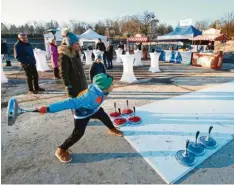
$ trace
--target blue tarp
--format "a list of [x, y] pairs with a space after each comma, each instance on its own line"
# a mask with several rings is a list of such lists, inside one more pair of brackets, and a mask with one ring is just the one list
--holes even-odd
[[190, 65], [191, 64], [192, 56], [192, 52], [185, 52], [175, 51], [163, 50], [159, 53], [161, 53], [159, 59], [159, 61], [164, 61], [172, 63], [182, 63], [186, 65]]
[[178, 27], [172, 32], [166, 35], [160, 36], [158, 36], [157, 40], [177, 40], [186, 39], [190, 39], [198, 35], [202, 35], [202, 32], [194, 27], [192, 26], [186, 26], [184, 27]]

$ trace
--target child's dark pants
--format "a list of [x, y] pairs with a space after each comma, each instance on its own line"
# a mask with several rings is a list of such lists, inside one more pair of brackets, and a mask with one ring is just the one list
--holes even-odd
[[101, 121], [110, 129], [116, 128], [113, 125], [113, 124], [109, 117], [103, 109], [104, 108], [100, 108], [95, 114], [87, 118], [83, 119], [74, 119], [74, 125], [75, 127], [71, 135], [70, 136], [60, 147], [61, 148], [65, 150], [66, 150], [74, 144], [84, 135], [86, 127], [90, 119], [93, 118], [99, 119]]

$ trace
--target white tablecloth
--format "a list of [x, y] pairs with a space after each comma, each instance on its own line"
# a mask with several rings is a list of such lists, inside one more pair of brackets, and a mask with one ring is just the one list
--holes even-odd
[[46, 55], [47, 55], [46, 51], [45, 51], [38, 49], [34, 49], [33, 52], [34, 50], [34, 54], [36, 61], [36, 65], [37, 71], [40, 71], [44, 72], [45, 71], [49, 71], [50, 69], [47, 63]]
[[210, 68], [213, 60], [213, 58], [208, 56], [201, 56], [203, 57], [199, 57], [198, 61], [197, 59], [197, 64], [203, 66], [201, 67], [205, 67]]
[[4, 55], [1, 55], [1, 83], [8, 83], [8, 80], [3, 70], [2, 63], [2, 62]]
[[95, 56], [95, 61], [97, 59], [98, 55], [101, 55], [102, 61], [103, 63], [103, 54], [105, 53], [99, 50], [93, 50], [93, 52]]
[[92, 54], [93, 50], [87, 50], [85, 51], [84, 51], [86, 59], [86, 65], [91, 65], [93, 63], [92, 58]]
[[126, 55], [120, 55], [121, 58], [123, 62], [123, 74], [121, 79], [119, 80], [123, 82], [131, 83], [135, 81], [137, 81], [137, 80], [134, 74], [133, 69], [133, 62], [135, 58], [135, 55], [129, 55], [128, 51]]
[[137, 49], [138, 50], [134, 50], [135, 58], [134, 66], [143, 66], [141, 59], [142, 53], [142, 51]]
[[151, 65], [149, 71], [151, 71], [153, 73], [157, 72], [161, 72], [159, 68], [159, 61], [160, 53], [159, 53], [153, 52], [155, 53], [149, 53], [150, 55], [151, 61]]
[[80, 55], [81, 61], [82, 63], [83, 61], [84, 54], [82, 54]]
[[116, 62], [121, 63], [122, 63], [122, 60], [120, 56], [122, 55], [123, 50], [121, 48], [117, 48], [119, 49], [115, 50], [117, 56], [116, 61]]

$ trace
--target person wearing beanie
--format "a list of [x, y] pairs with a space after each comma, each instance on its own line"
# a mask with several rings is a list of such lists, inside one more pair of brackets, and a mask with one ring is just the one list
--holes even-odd
[[48, 113], [54, 113], [65, 110], [70, 109], [76, 109], [75, 122], [75, 127], [70, 137], [56, 150], [55, 155], [61, 162], [70, 162], [72, 159], [68, 151], [68, 149], [78, 141], [84, 134], [86, 127], [88, 123], [91, 118], [97, 118], [101, 120], [109, 129], [109, 134], [117, 136], [123, 136], [123, 132], [122, 132], [114, 127], [112, 122], [101, 106], [108, 94], [113, 91], [113, 77], [102, 73], [95, 75], [93, 79], [93, 84], [87, 89], [80, 93], [78, 97], [74, 98], [70, 98], [59, 102], [53, 103], [48, 106], [43, 106], [37, 109], [41, 114]]
[[101, 55], [98, 55], [97, 59], [92, 64], [89, 71], [89, 75], [92, 83], [93, 79], [93, 77], [98, 74], [103, 73], [105, 74], [106, 72], [105, 68], [102, 62], [102, 58]]
[[74, 34], [73, 33], [68, 31], [68, 29], [63, 29], [62, 32], [63, 38], [62, 45], [58, 47], [59, 58], [60, 70], [60, 76], [63, 82], [68, 97], [77, 97], [80, 92], [88, 88], [88, 85], [86, 81], [86, 77], [84, 72], [83, 65], [80, 58], [79, 51], [78, 37]]

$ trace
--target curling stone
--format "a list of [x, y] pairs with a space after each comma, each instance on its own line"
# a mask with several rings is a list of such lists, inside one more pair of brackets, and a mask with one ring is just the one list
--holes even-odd
[[133, 107], [134, 115], [128, 118], [128, 120], [130, 124], [137, 124], [141, 123], [142, 120], [141, 117], [137, 116], [135, 116], [136, 111], [135, 107]]
[[199, 137], [199, 141], [205, 148], [210, 149], [216, 148], [217, 144], [217, 143], [214, 138], [210, 137], [211, 130], [213, 129], [213, 126], [210, 126], [208, 133], [208, 136], [201, 136]]
[[190, 142], [188, 146], [188, 150], [189, 152], [195, 154], [193, 155], [199, 156], [203, 155], [205, 153], [205, 149], [203, 145], [202, 144], [197, 142], [198, 141], [198, 137], [200, 133], [201, 132], [197, 131], [195, 139], [195, 142]]
[[128, 99], [127, 101], [126, 99], [127, 107], [126, 109], [123, 109], [122, 113], [125, 115], [132, 115], [133, 114], [133, 110], [131, 109], [129, 109]]
[[110, 113], [109, 115], [111, 116], [109, 117], [116, 118], [118, 117], [121, 116], [121, 112], [120, 108], [118, 113], [117, 111], [116, 108], [116, 103], [114, 103], [114, 107], [115, 111]]
[[177, 152], [175, 158], [176, 156], [177, 161], [181, 164], [185, 166], [193, 166], [195, 164], [196, 160], [196, 158], [194, 154], [189, 152], [188, 150], [189, 140], [186, 141], [186, 146], [185, 150], [180, 150]]

